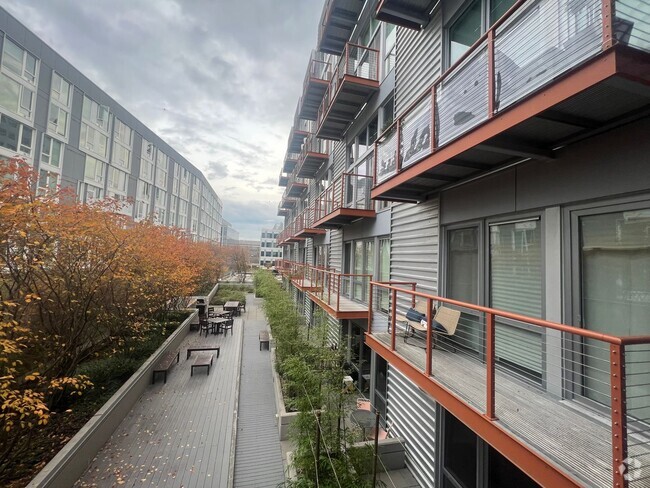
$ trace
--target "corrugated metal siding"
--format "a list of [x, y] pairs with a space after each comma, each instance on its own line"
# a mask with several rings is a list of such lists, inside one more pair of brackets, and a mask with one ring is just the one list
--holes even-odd
[[330, 346], [334, 346], [338, 348], [340, 340], [340, 334], [341, 328], [340, 321], [331, 316], [327, 313], [328, 331], [328, 341]]
[[387, 420], [392, 423], [391, 430], [395, 436], [405, 439], [407, 465], [422, 487], [435, 487], [435, 418], [436, 403], [432, 398], [421, 390], [404, 375], [389, 364], [388, 368], [387, 399]]
[[[345, 171], [346, 157], [346, 146], [345, 141], [338, 141], [334, 143], [334, 147], [332, 155], [333, 156], [332, 171], [333, 175], [332, 176], [334, 180], [341, 175]], [[331, 185], [334, 182], [330, 182]]]
[[329, 266], [332, 267], [339, 272], [342, 272], [342, 249], [343, 245], [342, 242], [342, 231], [339, 229], [330, 230], [330, 257]]
[[418, 291], [437, 294], [438, 286], [439, 223], [439, 200], [436, 199], [419, 204], [397, 204], [392, 207], [391, 220], [391, 251], [390, 274], [391, 280], [398, 281], [416, 282]]
[[432, 20], [423, 31], [419, 31], [398, 27], [396, 36], [395, 95], [396, 112], [398, 116], [428, 87], [432, 85], [436, 78], [441, 74], [442, 58], [442, 20], [441, 9], [438, 9]]

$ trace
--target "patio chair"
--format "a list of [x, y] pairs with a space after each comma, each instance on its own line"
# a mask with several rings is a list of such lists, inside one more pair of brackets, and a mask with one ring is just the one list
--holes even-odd
[[234, 333], [233, 330], [234, 319], [231, 317], [228, 321], [223, 323], [222, 328], [223, 334], [226, 335], [228, 330], [232, 331], [231, 332], [231, 336]]
[[[440, 335], [450, 337], [454, 335], [456, 331], [461, 314], [460, 310], [456, 310], [449, 307], [443, 307], [441, 306], [435, 315], [432, 322], [433, 330], [433, 347], [436, 348], [437, 337]], [[455, 347], [451, 346], [452, 352], [456, 351]]]
[[200, 336], [204, 331], [206, 335], [206, 338], [209, 332], [213, 327], [213, 325], [206, 319], [208, 318], [201, 318], [203, 317], [199, 318], [199, 328]]

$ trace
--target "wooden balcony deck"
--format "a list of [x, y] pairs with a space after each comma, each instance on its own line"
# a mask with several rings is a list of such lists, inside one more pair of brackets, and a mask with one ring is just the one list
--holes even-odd
[[[496, 370], [496, 406], [497, 424], [511, 433], [524, 444], [546, 457], [550, 463], [558, 466], [581, 483], [591, 487], [612, 487], [611, 458], [612, 454], [611, 439], [611, 422], [608, 412], [600, 413], [579, 405], [575, 402], [559, 398], [504, 371]], [[461, 350], [444, 350], [444, 342], [432, 351], [432, 379], [437, 382], [480, 411], [484, 411], [486, 400], [486, 365]], [[419, 345], [424, 343], [418, 339], [409, 339], [409, 343], [405, 343], [400, 331], [396, 340], [396, 353], [420, 370], [425, 370], [425, 350]], [[371, 335], [389, 350], [392, 336], [387, 332], [378, 332]], [[630, 447], [630, 456], [649, 456], [647, 444]], [[381, 326], [373, 322], [373, 327]], [[382, 350], [377, 350], [378, 354], [382, 355]], [[637, 443], [632, 439], [630, 445]]]
[[348, 298], [344, 296], [341, 296], [338, 303], [338, 310], [337, 307], [337, 296], [333, 293], [328, 300], [327, 292], [321, 293], [310, 293], [309, 295], [312, 300], [330, 315], [338, 320], [345, 319], [367, 319], [368, 311], [368, 305]]

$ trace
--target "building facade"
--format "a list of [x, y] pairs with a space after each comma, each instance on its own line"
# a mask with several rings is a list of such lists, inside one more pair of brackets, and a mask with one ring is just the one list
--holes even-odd
[[231, 223], [223, 219], [222, 223], [221, 244], [225, 246], [231, 246], [239, 244], [239, 231], [235, 230]]
[[[620, 0], [442, 0], [328, 0], [323, 7], [316, 48], [310, 58], [278, 183], [286, 188], [277, 211], [286, 221], [278, 240], [285, 252], [282, 267], [286, 285], [310, 324], [317, 308], [326, 312], [332, 346], [342, 349], [358, 374], [358, 387], [380, 412], [382, 425], [404, 442], [408, 467], [422, 486], [459, 487], [593, 486], [646, 486], [650, 477], [650, 352], [650, 111], [650, 8], [647, 2]], [[425, 311], [424, 323], [410, 324], [406, 317], [411, 308]], [[449, 325], [435, 331], [436, 318]]]
[[219, 243], [222, 223], [222, 202], [203, 174], [183, 157], [7, 12], [0, 8], [1, 53], [0, 72], [0, 157], [6, 158], [18, 155], [28, 161], [38, 172], [38, 192], [59, 187], [72, 189], [83, 203], [110, 196], [124, 202], [121, 212], [135, 220], [152, 219], [158, 224], [183, 228], [195, 239]]
[[282, 260], [282, 247], [278, 246], [277, 241], [278, 236], [284, 227], [280, 224], [276, 224], [271, 228], [266, 228], [262, 229], [260, 237], [260, 242], [259, 265], [262, 267], [268, 267], [275, 266], [276, 262]]

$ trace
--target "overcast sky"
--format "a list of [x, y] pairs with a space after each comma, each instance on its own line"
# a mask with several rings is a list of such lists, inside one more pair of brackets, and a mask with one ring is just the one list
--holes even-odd
[[259, 239], [259, 230], [281, 220], [276, 214], [282, 190], [278, 185], [278, 175], [311, 50], [315, 46], [318, 24], [324, 1], [318, 0], [4, 0], [4, 7], [78, 69], [204, 172], [224, 203], [224, 216], [240, 233], [241, 239]]

